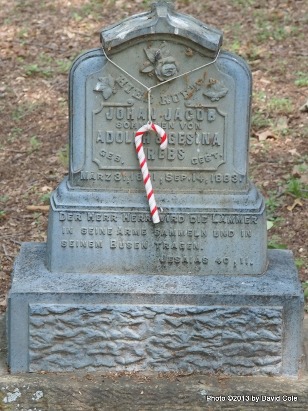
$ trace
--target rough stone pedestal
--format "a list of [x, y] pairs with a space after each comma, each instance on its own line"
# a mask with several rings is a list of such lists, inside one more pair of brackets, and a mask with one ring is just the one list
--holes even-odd
[[50, 273], [44, 266], [46, 248], [45, 244], [25, 243], [15, 264], [12, 286], [9, 298], [8, 326], [9, 348], [9, 364], [11, 372], [60, 371], [84, 370], [149, 372], [154, 371], [183, 371], [207, 373], [214, 372], [241, 375], [282, 375], [297, 376], [301, 352], [301, 330], [303, 310], [303, 296], [291, 252], [278, 250], [269, 251], [269, 266], [265, 275], [253, 277], [249, 276], [228, 277], [228, 281], [222, 276], [162, 276], [145, 274], [127, 275]]

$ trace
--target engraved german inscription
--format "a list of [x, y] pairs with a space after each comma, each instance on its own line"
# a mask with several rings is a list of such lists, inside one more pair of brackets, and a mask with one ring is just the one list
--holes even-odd
[[[207, 69], [193, 70], [198, 66], [204, 65], [204, 56], [198, 52], [194, 52], [194, 59], [185, 59], [185, 71], [192, 69], [192, 73], [178, 77], [182, 70], [174, 56], [186, 55], [187, 47], [171, 40], [167, 42], [157, 40], [141, 42], [127, 47], [127, 60], [119, 52], [113, 55], [113, 61], [120, 67], [127, 63], [128, 56], [138, 56], [132, 74], [137, 81], [109, 62], [100, 70], [86, 78], [86, 93], [89, 99], [94, 99], [86, 113], [86, 128], [91, 138], [86, 147], [85, 160], [80, 168], [73, 175], [74, 185], [91, 188], [124, 191], [128, 189], [143, 191], [143, 182], [138, 179], [139, 167], [134, 145], [136, 131], [148, 122], [148, 112], [152, 121], [164, 129], [168, 136], [168, 146], [166, 150], [160, 150], [158, 136], [151, 131], [144, 134], [143, 139], [144, 151], [152, 173], [156, 173], [158, 184], [156, 191], [167, 192], [170, 188], [169, 180], [165, 178], [166, 172], [172, 168], [172, 172], [184, 172], [188, 176], [183, 180], [173, 180], [176, 190], [191, 192], [210, 190], [215, 181], [210, 181], [210, 173], [231, 174], [236, 173], [231, 152], [227, 152], [228, 140], [233, 131], [229, 125], [229, 117], [233, 112], [232, 99], [234, 95], [233, 79], [211, 64]], [[232, 189], [235, 179], [229, 180], [222, 178], [222, 188]], [[138, 81], [148, 87], [155, 85], [149, 97]], [[203, 175], [191, 184], [193, 173]], [[175, 78], [166, 85], [163, 80]], [[238, 177], [236, 184], [243, 184]]]
[[[158, 171], [165, 166], [164, 161], [174, 162], [179, 167], [185, 167], [191, 170], [216, 170], [225, 160], [225, 116], [216, 109], [212, 108], [212, 112], [216, 110], [215, 121], [212, 115], [209, 122], [205, 107], [201, 109], [176, 107], [174, 108], [153, 108], [151, 113], [152, 119], [168, 133], [168, 142], [169, 148], [164, 152], [159, 149], [157, 136], [153, 138], [153, 133], [149, 132], [144, 139], [145, 152], [148, 160], [155, 160], [154, 170]], [[128, 146], [133, 145], [135, 132], [146, 122], [147, 111], [145, 107], [109, 107], [108, 111], [104, 110], [94, 114], [93, 121], [94, 125], [93, 136], [93, 160], [101, 170], [108, 167], [117, 167], [117, 163], [122, 163], [125, 170], [136, 169], [136, 159], [132, 156], [127, 156]], [[182, 160], [186, 160], [186, 164], [181, 164]]]
[[149, 244], [148, 245], [148, 241], [120, 241], [113, 239], [111, 240], [110, 241], [110, 248], [113, 249], [123, 249], [138, 250], [147, 249]]
[[96, 241], [88, 240], [90, 241], [82, 240], [77, 240], [73, 239], [75, 240], [61, 240], [61, 247], [66, 248], [90, 248], [90, 249], [97, 248], [103, 248], [103, 242], [101, 241]]
[[194, 256], [194, 257], [186, 255], [170, 255], [162, 254], [159, 258], [159, 262], [164, 265], [167, 264], [169, 265], [173, 264], [177, 265], [181, 264], [185, 266], [189, 264], [206, 265], [208, 264], [208, 258], [204, 256]]

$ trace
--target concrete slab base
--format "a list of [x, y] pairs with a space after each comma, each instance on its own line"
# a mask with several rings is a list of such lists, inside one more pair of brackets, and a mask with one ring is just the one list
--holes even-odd
[[8, 313], [9, 364], [11, 372], [65, 371], [138, 372], [146, 374], [158, 372], [169, 373], [222, 373], [226, 375], [274, 375], [297, 376], [301, 357], [301, 337], [303, 309], [303, 296], [291, 252], [275, 250], [269, 252], [269, 268], [262, 277], [228, 276], [165, 276], [141, 274], [131, 275], [50, 273], [45, 267], [46, 249], [44, 244], [24, 243], [15, 264]]

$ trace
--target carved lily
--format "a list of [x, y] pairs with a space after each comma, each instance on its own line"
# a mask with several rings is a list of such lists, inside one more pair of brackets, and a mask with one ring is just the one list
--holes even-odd
[[103, 98], [106, 100], [113, 94], [116, 92], [115, 87], [114, 89], [115, 82], [114, 78], [110, 75], [106, 76], [108, 77], [100, 77], [99, 76], [98, 81], [94, 89], [94, 91], [102, 92]]

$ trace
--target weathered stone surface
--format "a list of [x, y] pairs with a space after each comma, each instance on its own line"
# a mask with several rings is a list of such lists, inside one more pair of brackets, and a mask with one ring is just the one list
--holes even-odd
[[[265, 216], [261, 213], [243, 212], [241, 204], [232, 213], [225, 209], [208, 208], [208, 199], [203, 199], [204, 205], [199, 204], [198, 209], [192, 210], [189, 204], [190, 197], [179, 197], [171, 196], [162, 201], [165, 211], [161, 214], [162, 222], [154, 226], [148, 212], [139, 207], [125, 208], [124, 203], [135, 202], [146, 196], [140, 194], [135, 196], [117, 194], [117, 200], [105, 193], [97, 193], [93, 201], [93, 194], [87, 196], [90, 200], [87, 207], [77, 206], [82, 201], [75, 192], [75, 197], [66, 189], [65, 182], [58, 189], [57, 199], [53, 198], [51, 207], [55, 207], [49, 218], [49, 239], [47, 252], [48, 266], [54, 272], [73, 272], [111, 274], [130, 274], [199, 275], [227, 274], [232, 275], [264, 274], [266, 258], [259, 258], [266, 255], [266, 234], [262, 235], [263, 239], [259, 242]], [[63, 197], [73, 199], [71, 205], [60, 204], [58, 200]], [[181, 210], [173, 211], [175, 204], [181, 204]], [[238, 196], [237, 201], [245, 201], [244, 196]], [[231, 199], [226, 196], [222, 196], [227, 203]], [[263, 203], [257, 195], [256, 202]], [[118, 201], [117, 205], [113, 207], [113, 201]], [[105, 206], [99, 206], [100, 200]]]
[[9, 299], [9, 361], [12, 372], [47, 370], [67, 371], [74, 369], [96, 370], [169, 371], [221, 371], [227, 374], [258, 374], [297, 375], [301, 353], [300, 349], [303, 297], [291, 253], [284, 251], [269, 251], [270, 264], [265, 276], [237, 276], [231, 277], [211, 276], [114, 275], [50, 273], [44, 265], [45, 245], [30, 243], [24, 245], [16, 262], [13, 281]]
[[30, 304], [29, 319], [29, 355], [30, 371], [43, 370], [55, 371], [80, 369], [91, 370], [98, 368], [105, 370], [120, 371], [124, 369], [128, 371], [189, 371], [210, 372], [218, 371], [231, 374], [279, 374], [281, 370], [282, 354], [282, 307], [275, 308], [247, 307], [222, 307], [130, 306], [106, 306], [38, 305]]
[[157, 34], [173, 34], [182, 38], [187, 38], [198, 45], [202, 45], [209, 53], [209, 55], [216, 55], [222, 42], [222, 31], [208, 26], [191, 16], [180, 14], [175, 11], [172, 2], [167, 2], [164, 5], [162, 1], [153, 3], [150, 11], [133, 16], [119, 23], [105, 29], [101, 33], [101, 40], [103, 47], [110, 51], [116, 46], [122, 45], [128, 40], [135, 39], [139, 41], [141, 36]]
[[[184, 373], [150, 374], [128, 372], [124, 377], [123, 374], [95, 372], [87, 373], [75, 371], [68, 373], [34, 373], [9, 375], [7, 369], [0, 367], [0, 409], [4, 411], [32, 410], [55, 411], [148, 410], [162, 410], [166, 411], [175, 410], [226, 410], [251, 411], [256, 409], [261, 410], [291, 410], [306, 411], [308, 400], [308, 385], [307, 364], [304, 360], [305, 367], [301, 370], [301, 376], [297, 379], [293, 379], [281, 377], [253, 377], [225, 376], [213, 374], [207, 375]], [[0, 364], [4, 364], [6, 357], [6, 349], [1, 344], [0, 357]], [[4, 335], [5, 323], [5, 318], [0, 315], [0, 335]], [[308, 336], [308, 318], [304, 321], [305, 337], [304, 342], [307, 346]]]

